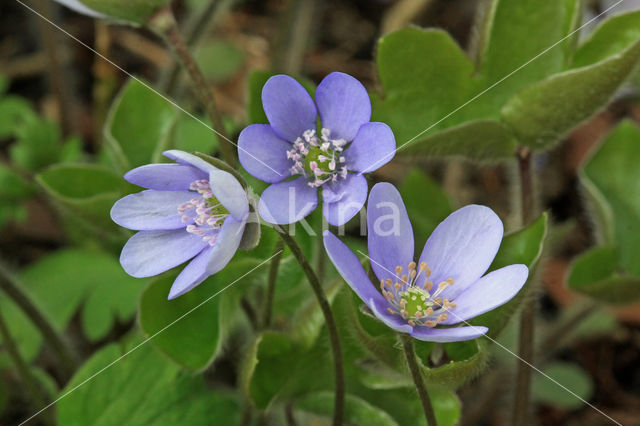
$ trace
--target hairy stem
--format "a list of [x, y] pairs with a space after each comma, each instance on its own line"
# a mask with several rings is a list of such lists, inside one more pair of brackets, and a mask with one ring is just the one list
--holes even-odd
[[422, 377], [420, 371], [415, 352], [412, 338], [408, 335], [404, 334], [400, 334], [399, 336], [402, 343], [408, 365], [422, 405], [424, 413], [428, 426], [437, 426], [437, 422], [433, 408], [426, 386]]
[[219, 144], [223, 158], [230, 166], [235, 168], [237, 164], [235, 154], [234, 145], [225, 134], [223, 121], [217, 107], [213, 93], [205, 78], [195, 60], [190, 53], [188, 48], [180, 33], [177, 23], [169, 5], [168, 5], [155, 14], [148, 23], [149, 27], [157, 33], [171, 49], [176, 58], [184, 69], [186, 70], [192, 84], [194, 92], [200, 99], [205, 108], [215, 130], [219, 137]]
[[290, 249], [303, 270], [311, 286], [322, 311], [329, 334], [334, 363], [335, 385], [335, 398], [333, 424], [335, 426], [341, 425], [343, 421], [345, 384], [344, 383], [344, 371], [341, 346], [337, 327], [328, 301], [318, 278], [300, 247], [292, 236], [277, 226], [276, 229], [284, 242]]
[[[529, 408], [531, 377], [531, 368], [534, 356], [534, 336], [536, 305], [534, 299], [524, 303], [521, 314], [519, 340], [519, 362], [517, 368], [515, 396], [511, 423], [515, 426], [525, 426], [529, 415]], [[521, 226], [528, 225], [533, 214], [534, 204], [533, 181], [531, 167], [531, 151], [526, 148], [519, 148], [517, 156], [521, 190]]]
[[262, 328], [265, 329], [269, 327], [271, 323], [272, 312], [275, 289], [279, 267], [283, 252], [284, 244], [283, 240], [281, 239], [276, 242], [274, 250], [274, 255], [270, 263], [267, 288], [262, 314], [263, 314], [262, 321]]
[[20, 288], [4, 265], [0, 264], [0, 287], [22, 310], [41, 333], [45, 340], [56, 354], [60, 364], [60, 368], [65, 380], [69, 379], [72, 375], [76, 366], [76, 362], [75, 357], [62, 338], [51, 325], [43, 315], [38, 308]]
[[[42, 390], [32, 373], [27, 363], [22, 357], [12, 336], [9, 331], [6, 323], [0, 311], [0, 335], [2, 338], [2, 345], [15, 365], [17, 371], [25, 387], [31, 396], [34, 409], [40, 409], [45, 403], [45, 398]], [[51, 419], [47, 419], [47, 423], [50, 424]]]

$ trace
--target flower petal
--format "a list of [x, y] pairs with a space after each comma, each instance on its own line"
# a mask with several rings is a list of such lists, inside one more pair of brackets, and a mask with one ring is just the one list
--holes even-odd
[[265, 84], [262, 91], [262, 102], [265, 113], [276, 134], [287, 141], [292, 142], [302, 135], [305, 130], [316, 130], [317, 110], [312, 98], [303, 86], [294, 79], [286, 75], [277, 75], [270, 78]]
[[292, 165], [292, 161], [287, 158], [287, 151], [291, 149], [291, 144], [277, 136], [271, 126], [262, 124], [255, 124], [247, 127], [240, 133], [238, 141], [238, 150], [239, 160], [243, 167], [253, 176], [263, 181], [271, 183], [280, 182], [291, 175], [289, 170]]
[[296, 222], [305, 217], [316, 208], [318, 201], [316, 188], [311, 188], [304, 177], [301, 177], [296, 179], [273, 184], [268, 187], [262, 194], [259, 203], [258, 209], [261, 217], [267, 222], [277, 224], [287, 224]]
[[59, 3], [77, 12], [85, 15], [97, 18], [107, 18], [107, 16], [100, 13], [88, 7], [82, 3], [78, 0], [54, 0]]
[[386, 308], [387, 302], [385, 301], [380, 302], [370, 298], [368, 305], [372, 311], [375, 316], [389, 327], [396, 331], [410, 334], [414, 328], [398, 315], [393, 315], [388, 312]]
[[528, 274], [528, 269], [525, 265], [519, 264], [513, 264], [491, 272], [478, 280], [456, 297], [454, 301], [458, 307], [449, 310], [448, 317], [442, 324], [455, 324], [469, 319], [489, 311], [511, 300], [519, 291], [527, 280]]
[[443, 298], [453, 299], [483, 275], [495, 257], [501, 242], [503, 234], [503, 226], [499, 217], [488, 207], [477, 205], [468, 205], [454, 212], [438, 225], [426, 243], [420, 258], [420, 262], [426, 262], [433, 274], [430, 279], [435, 285], [449, 278], [454, 279], [454, 285], [444, 290], [442, 294]]
[[218, 170], [217, 168], [200, 158], [194, 155], [184, 151], [178, 150], [169, 150], [163, 152], [163, 155], [179, 163], [190, 165], [195, 167], [201, 170], [207, 174], [214, 170]]
[[372, 189], [369, 196], [367, 215], [368, 241], [368, 247], [372, 268], [380, 280], [389, 278], [398, 282], [395, 272], [396, 266], [403, 266], [405, 274], [408, 264], [413, 260], [414, 248], [414, 239], [412, 227], [400, 194], [394, 186], [388, 183], [378, 183]]
[[414, 327], [411, 336], [419, 340], [434, 342], [453, 342], [469, 340], [477, 338], [483, 335], [488, 331], [488, 327], [478, 326], [473, 326], [449, 328], [444, 329], [440, 328], [431, 328], [424, 326], [417, 327]]
[[135, 168], [124, 175], [124, 178], [129, 182], [135, 185], [150, 189], [164, 191], [177, 191], [182, 190], [187, 191], [192, 182], [199, 180], [207, 179], [207, 174], [196, 168], [189, 165], [177, 164], [150, 164]]
[[183, 229], [173, 230], [140, 231], [129, 239], [123, 248], [120, 258], [121, 265], [128, 274], [138, 278], [156, 275], [183, 263], [200, 253], [208, 244], [202, 238], [187, 232]]
[[324, 246], [329, 257], [337, 270], [347, 283], [364, 303], [368, 303], [371, 299], [381, 302], [385, 302], [384, 298], [374, 285], [369, 278], [357, 256], [343, 243], [333, 234], [326, 229], [323, 234]]
[[371, 105], [368, 93], [362, 84], [355, 78], [347, 74], [339, 72], [333, 72], [325, 77], [316, 89], [315, 97], [323, 128], [329, 128], [331, 139], [343, 139], [349, 142], [354, 140], [359, 129], [362, 125], [370, 121], [371, 113]]
[[164, 191], [146, 190], [144, 191], [126, 196], [116, 202], [111, 209], [111, 217], [114, 222], [123, 227], [134, 230], [163, 230], [185, 228], [188, 223], [182, 222], [182, 215], [178, 213], [178, 208], [181, 204], [185, 203], [194, 198], [194, 193], [187, 191]]
[[361, 210], [365, 203], [367, 196], [368, 185], [364, 176], [360, 175], [349, 174], [346, 179], [336, 183], [332, 189], [327, 183], [323, 187], [323, 214], [327, 220], [331, 225], [338, 226], [345, 224], [357, 214]]
[[226, 266], [233, 257], [237, 250], [244, 230], [245, 225], [245, 221], [236, 221], [229, 217], [224, 223], [219, 233], [215, 245], [206, 248], [188, 264], [178, 276], [171, 287], [168, 299], [173, 299], [182, 295], [191, 290], [201, 283], [210, 276], [218, 272]]
[[243, 187], [234, 176], [227, 172], [218, 170], [209, 173], [209, 179], [211, 190], [214, 195], [236, 220], [240, 221], [246, 219], [249, 209], [247, 195]]
[[347, 160], [347, 166], [350, 171], [358, 171], [362, 173], [369, 173], [379, 168], [388, 162], [394, 157], [396, 149], [396, 142], [392, 131], [389, 126], [383, 123], [375, 122], [363, 124], [358, 131], [352, 144], [343, 152]]

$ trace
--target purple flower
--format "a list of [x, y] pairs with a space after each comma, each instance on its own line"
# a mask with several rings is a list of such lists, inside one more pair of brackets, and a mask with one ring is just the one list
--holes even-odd
[[414, 262], [414, 241], [412, 227], [399, 192], [390, 183], [379, 183], [372, 188], [369, 198], [367, 215], [369, 256], [372, 268], [379, 281], [380, 292], [371, 282], [357, 257], [329, 231], [325, 231], [324, 242], [328, 255], [343, 278], [371, 310], [376, 317], [394, 330], [409, 334], [419, 340], [445, 342], [474, 339], [486, 333], [488, 328], [479, 326], [466, 326], [451, 328], [436, 328], [437, 325], [450, 325], [460, 323], [500, 306], [514, 297], [524, 284], [528, 275], [528, 267], [520, 264], [509, 265], [484, 275], [495, 257], [503, 237], [503, 225], [497, 215], [486, 206], [469, 205], [454, 212], [439, 224], [427, 241], [418, 261]]
[[239, 246], [249, 214], [249, 205], [246, 193], [240, 183], [229, 173], [218, 169], [198, 157], [182, 151], [172, 150], [163, 154], [179, 164], [152, 164], [139, 167], [130, 171], [124, 176], [126, 180], [147, 190], [126, 196], [115, 203], [111, 211], [112, 220], [123, 227], [139, 231], [127, 241], [121, 253], [120, 262], [127, 273], [135, 277], [147, 277], [159, 274], [192, 259], [177, 277], [170, 290], [169, 299], [175, 298], [189, 291], [213, 274], [224, 268], [234, 255]]
[[[331, 225], [342, 225], [358, 213], [366, 201], [368, 186], [363, 174], [377, 169], [392, 159], [395, 152], [395, 140], [391, 129], [384, 123], [370, 122], [371, 105], [367, 91], [356, 79], [344, 73], [334, 72], [325, 77], [315, 91], [315, 102], [303, 87], [291, 77], [284, 75], [271, 76], [262, 90], [263, 107], [271, 125], [253, 124], [244, 129], [239, 136], [239, 159], [244, 168], [256, 178], [272, 184], [263, 192], [259, 205], [259, 213], [268, 223], [285, 224], [299, 221], [315, 209], [318, 203], [318, 189], [322, 188], [323, 214]], [[318, 113], [322, 124], [320, 133], [316, 131]]]

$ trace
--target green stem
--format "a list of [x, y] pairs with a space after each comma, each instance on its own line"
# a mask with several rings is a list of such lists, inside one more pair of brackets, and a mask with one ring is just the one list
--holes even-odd
[[[536, 306], [535, 300], [525, 301], [521, 314], [519, 340], [519, 362], [517, 368], [515, 396], [511, 423], [515, 426], [525, 426], [529, 415], [529, 408], [531, 377], [531, 368], [534, 358], [534, 337]], [[533, 214], [534, 204], [533, 180], [531, 168], [531, 151], [526, 148], [519, 148], [517, 156], [521, 190], [521, 226], [528, 225]]]
[[225, 134], [223, 121], [217, 107], [213, 93], [205, 78], [183, 39], [172, 11], [169, 4], [156, 13], [148, 23], [148, 26], [158, 34], [171, 49], [179, 63], [183, 66], [190, 78], [195, 94], [199, 97], [207, 112], [214, 128], [219, 137], [219, 144], [223, 158], [230, 166], [235, 168], [237, 164], [235, 153], [234, 145]]
[[50, 324], [38, 308], [20, 288], [4, 265], [0, 264], [0, 288], [18, 305], [40, 332], [53, 351], [57, 354], [61, 370], [65, 380], [71, 378], [76, 366], [76, 362], [72, 352], [67, 346], [61, 337]]
[[344, 379], [344, 370], [341, 346], [337, 327], [330, 306], [317, 275], [314, 272], [308, 260], [295, 240], [287, 232], [276, 226], [275, 228], [284, 242], [290, 249], [303, 270], [311, 286], [322, 311], [330, 338], [330, 342], [334, 361], [335, 387], [335, 398], [333, 424], [335, 426], [341, 425], [343, 421], [345, 388]]
[[420, 371], [415, 352], [412, 337], [405, 334], [400, 334], [399, 336], [402, 343], [408, 365], [422, 405], [426, 421], [428, 426], [437, 426], [437, 422], [428, 392]]
[[271, 323], [273, 304], [274, 297], [279, 267], [283, 252], [284, 244], [283, 240], [281, 239], [276, 242], [274, 250], [274, 255], [270, 263], [267, 289], [263, 309], [262, 328], [267, 329]]
[[[2, 338], [3, 345], [15, 365], [17, 371], [20, 376], [23, 383], [31, 396], [34, 408], [38, 410], [45, 405], [45, 397], [41, 388], [32, 373], [27, 363], [22, 357], [13, 338], [10, 333], [5, 321], [0, 311], [0, 335]], [[51, 423], [51, 419], [47, 416], [47, 423]]]

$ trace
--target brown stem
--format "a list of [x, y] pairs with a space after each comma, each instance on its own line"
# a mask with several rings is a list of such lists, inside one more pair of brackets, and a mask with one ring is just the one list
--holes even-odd
[[323, 314], [329, 335], [334, 363], [335, 385], [335, 397], [333, 425], [338, 426], [342, 424], [344, 413], [344, 399], [345, 393], [344, 374], [344, 370], [341, 345], [337, 328], [330, 306], [319, 280], [312, 268], [308, 260], [295, 240], [285, 231], [279, 227], [275, 227], [283, 241], [290, 249], [292, 253], [302, 268], [312, 288]]
[[171, 49], [179, 63], [183, 66], [190, 78], [195, 93], [200, 99], [206, 110], [214, 128], [219, 138], [219, 144], [223, 158], [232, 167], [236, 167], [236, 161], [234, 144], [230, 140], [225, 134], [223, 121], [217, 107], [213, 93], [205, 78], [183, 39], [172, 11], [169, 4], [156, 13], [148, 23], [149, 27], [157, 33]]
[[268, 278], [268, 282], [263, 311], [262, 328], [265, 329], [270, 326], [271, 322], [273, 303], [279, 267], [283, 252], [284, 244], [282, 238], [276, 242], [274, 250], [274, 256], [271, 261]]
[[62, 338], [50, 324], [40, 311], [20, 288], [4, 265], [0, 264], [0, 287], [22, 310], [41, 333], [45, 340], [56, 354], [65, 380], [71, 377], [75, 369], [76, 363], [75, 358], [70, 350]]
[[[515, 396], [511, 423], [515, 426], [525, 426], [529, 417], [529, 408], [531, 377], [531, 371], [534, 359], [534, 337], [536, 306], [535, 300], [525, 301], [521, 314], [519, 340], [519, 362], [517, 368]], [[534, 207], [533, 182], [531, 167], [531, 151], [527, 148], [519, 148], [517, 155], [521, 189], [521, 226], [528, 225], [532, 216]]]
[[415, 352], [412, 337], [405, 334], [400, 334], [399, 336], [402, 343], [408, 365], [422, 405], [426, 421], [428, 426], [437, 426], [437, 422], [431, 401], [425, 384], [420, 371]]

